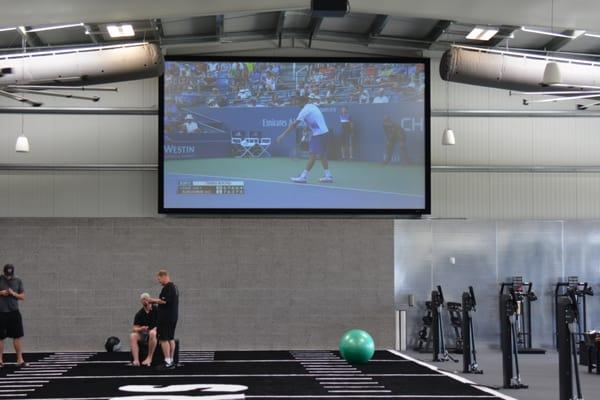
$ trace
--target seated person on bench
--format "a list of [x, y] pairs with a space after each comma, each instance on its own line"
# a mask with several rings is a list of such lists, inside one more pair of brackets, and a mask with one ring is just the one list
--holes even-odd
[[130, 336], [130, 343], [133, 360], [131, 366], [140, 366], [139, 355], [139, 343], [147, 344], [148, 348], [147, 356], [141, 365], [150, 366], [152, 362], [152, 358], [157, 344], [157, 308], [147, 301], [151, 296], [147, 293], [143, 293], [140, 297], [142, 308], [135, 314], [132, 332]]

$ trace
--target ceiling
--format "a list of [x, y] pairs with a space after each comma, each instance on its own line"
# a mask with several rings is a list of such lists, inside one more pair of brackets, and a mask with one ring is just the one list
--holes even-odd
[[[218, 1], [178, 0], [163, 1], [151, 0], [54, 0], [21, 0], [1, 9], [0, 29], [24, 25], [28, 30], [60, 24], [83, 23], [73, 27], [28, 33], [17, 30], [0, 31], [0, 52], [17, 52], [25, 45], [29, 51], [42, 48], [114, 43], [107, 33], [106, 24], [126, 21], [134, 26], [136, 34], [130, 41], [146, 40], [159, 42], [168, 54], [216, 53], [285, 48], [322, 50], [370, 54], [414, 55], [429, 51], [442, 50], [454, 43], [493, 47], [572, 53], [583, 53], [600, 57], [600, 38], [581, 35], [575, 39], [555, 37], [519, 30], [524, 26], [570, 35], [576, 28], [600, 34], [600, 2], [585, 0], [503, 0], [386, 0], [350, 1], [351, 13], [343, 18], [320, 17], [310, 14], [310, 0], [222, 0]], [[467, 41], [464, 36], [476, 25], [491, 25], [500, 28], [500, 32], [488, 42]]]

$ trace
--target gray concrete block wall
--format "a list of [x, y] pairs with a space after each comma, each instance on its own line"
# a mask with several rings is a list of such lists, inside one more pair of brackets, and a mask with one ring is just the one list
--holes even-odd
[[181, 291], [181, 314], [177, 332], [184, 348], [191, 349], [249, 349], [334, 348], [344, 330], [359, 326], [371, 332], [380, 348], [392, 347], [394, 334], [393, 224], [391, 220], [341, 219], [237, 218], [151, 218], [97, 219], [75, 218], [0, 218], [0, 264], [13, 263], [25, 284], [27, 299], [21, 305], [25, 323], [27, 350], [102, 350], [105, 338], [111, 335], [126, 338], [139, 303], [139, 294], [144, 291], [157, 295], [160, 289], [153, 278], [160, 267], [168, 268]]

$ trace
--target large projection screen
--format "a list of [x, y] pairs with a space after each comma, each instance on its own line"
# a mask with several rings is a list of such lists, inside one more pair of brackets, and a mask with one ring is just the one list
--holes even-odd
[[208, 213], [341, 214], [381, 215], [425, 214], [430, 213], [430, 88], [428, 59], [378, 59], [216, 58], [166, 57], [165, 74], [160, 81], [159, 154], [159, 213]]

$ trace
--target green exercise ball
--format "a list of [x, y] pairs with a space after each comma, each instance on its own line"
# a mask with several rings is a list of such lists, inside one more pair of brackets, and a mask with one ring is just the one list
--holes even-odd
[[373, 357], [375, 350], [375, 344], [373, 339], [368, 332], [358, 329], [353, 329], [346, 332], [341, 338], [339, 344], [339, 348], [341, 355], [347, 362], [360, 364], [366, 363]]

